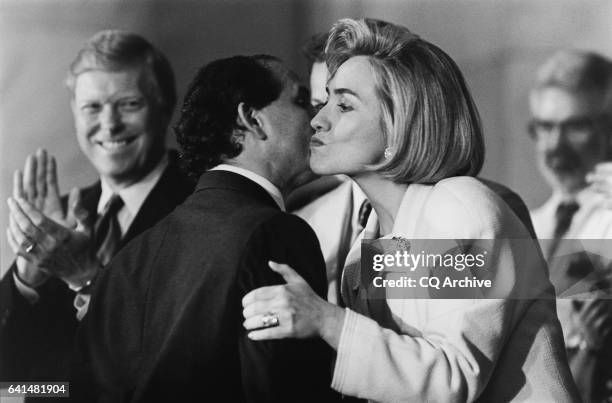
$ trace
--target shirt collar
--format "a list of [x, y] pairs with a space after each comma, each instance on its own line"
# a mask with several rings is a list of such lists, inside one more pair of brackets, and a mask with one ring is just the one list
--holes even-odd
[[559, 192], [554, 192], [550, 199], [551, 205], [556, 209], [561, 203], [566, 202], [575, 201], [582, 208], [589, 205], [594, 204], [598, 204], [603, 202], [605, 198], [603, 195], [594, 190], [592, 186], [587, 186], [578, 192], [572, 197], [569, 198], [561, 196], [563, 195]]
[[366, 194], [362, 190], [357, 183], [351, 180], [353, 204], [353, 221], [357, 223], [359, 216], [359, 212], [363, 203], [367, 200]]
[[228, 164], [221, 164], [211, 169], [212, 170], [219, 170], [232, 172], [243, 176], [253, 181], [265, 189], [268, 194], [272, 197], [282, 211], [286, 211], [285, 206], [284, 200], [280, 191], [274, 184], [264, 177], [251, 171], [247, 169]]
[[97, 212], [101, 213], [111, 197], [114, 193], [118, 193], [124, 203], [124, 208], [126, 208], [132, 217], [135, 217], [149, 194], [153, 188], [157, 183], [168, 164], [168, 155], [165, 154], [155, 168], [140, 181], [118, 191], [114, 192], [108, 183], [101, 177], [101, 194], [97, 208]]

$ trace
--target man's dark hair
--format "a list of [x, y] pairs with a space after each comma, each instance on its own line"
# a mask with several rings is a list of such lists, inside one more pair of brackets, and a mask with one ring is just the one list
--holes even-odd
[[303, 54], [307, 60], [308, 64], [308, 71], [310, 72], [314, 63], [319, 62], [325, 62], [325, 47], [328, 36], [327, 32], [322, 33], [318, 33], [310, 37], [304, 44], [301, 49]]
[[174, 128], [178, 144], [180, 145], [183, 165], [189, 175], [197, 178], [207, 170], [223, 162], [240, 154], [242, 147], [238, 140], [237, 128], [238, 107], [241, 102], [250, 108], [261, 109], [278, 99], [283, 88], [283, 83], [274, 70], [271, 62], [281, 63], [277, 58], [265, 55], [238, 56], [214, 61], [201, 68], [189, 86], [181, 111], [178, 123]]

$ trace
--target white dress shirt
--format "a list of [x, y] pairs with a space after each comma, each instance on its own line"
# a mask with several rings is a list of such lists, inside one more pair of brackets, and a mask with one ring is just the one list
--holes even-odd
[[326, 266], [328, 286], [327, 300], [338, 305], [339, 288], [338, 279], [344, 265], [345, 259], [350, 249], [362, 230], [359, 224], [359, 213], [362, 203], [366, 200], [366, 196], [358, 185], [349, 178], [342, 175], [344, 182], [334, 189], [317, 198], [294, 213], [306, 221], [313, 229], [319, 241]]
[[101, 194], [97, 208], [97, 213], [101, 214], [112, 196], [116, 193], [120, 196], [124, 203], [122, 207], [117, 213], [117, 219], [121, 229], [121, 235], [124, 236], [150, 193], [159, 180], [161, 176], [168, 164], [168, 158], [166, 154], [155, 168], [140, 181], [118, 191], [114, 192], [109, 184], [101, 177]]
[[[560, 255], [581, 251], [572, 249], [574, 245], [582, 247], [592, 254], [600, 256], [608, 260], [612, 260], [612, 252], [608, 247], [610, 241], [603, 240], [612, 240], [612, 210], [605, 207], [605, 196], [588, 187], [576, 194], [572, 200], [578, 202], [579, 208], [573, 216], [569, 228], [562, 238], [568, 240], [583, 239], [602, 240], [601, 242], [593, 242], [577, 244], [569, 243], [562, 244]], [[556, 221], [556, 211], [560, 204], [569, 200], [556, 191], [541, 207], [530, 212], [535, 231], [542, 244], [543, 250], [554, 236]], [[573, 290], [571, 288], [564, 293], [562, 292], [557, 302], [557, 313], [563, 330], [565, 343], [567, 348], [578, 347], [582, 341], [581, 325], [577, 324], [574, 319], [574, 310], [571, 298], [563, 298], [564, 294], [571, 295]], [[563, 281], [567, 266], [560, 266], [551, 262], [550, 273], [554, 286], [557, 281]]]
[[[569, 228], [563, 237], [569, 239], [608, 239], [612, 238], [612, 210], [608, 209], [604, 206], [605, 196], [588, 187], [577, 193], [573, 200], [578, 203], [579, 207], [573, 217]], [[569, 201], [563, 198], [560, 193], [554, 193], [542, 206], [530, 212], [535, 231], [539, 239], [552, 239], [554, 233], [556, 222], [555, 216], [558, 207], [562, 202]]]

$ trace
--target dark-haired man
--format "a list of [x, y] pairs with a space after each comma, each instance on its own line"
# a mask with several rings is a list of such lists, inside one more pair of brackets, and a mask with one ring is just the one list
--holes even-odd
[[306, 58], [308, 63], [308, 68], [310, 76], [309, 79], [311, 94], [311, 103], [317, 110], [326, 103], [327, 97], [326, 87], [327, 81], [328, 71], [325, 60], [325, 44], [329, 33], [317, 33], [308, 39], [302, 47], [302, 52]]
[[[268, 267], [269, 260], [291, 263], [321, 296], [326, 290], [324, 262], [314, 233], [302, 219], [284, 212], [284, 198], [290, 190], [309, 178], [308, 151], [312, 130], [308, 122], [312, 116], [308, 92], [278, 60], [267, 56], [238, 56], [213, 62], [201, 69], [188, 90], [176, 132], [188, 169], [200, 179], [193, 195], [160, 223], [128, 245], [98, 279], [89, 312], [83, 323], [77, 346], [79, 353], [74, 372], [76, 393], [80, 398], [131, 402], [200, 400], [244, 402], [334, 401], [330, 371], [331, 349], [320, 340], [287, 340], [256, 342], [249, 339], [243, 325], [241, 298], [255, 288], [282, 283], [282, 278]], [[280, 319], [272, 312], [260, 318], [262, 327], [278, 325]]]
[[9, 202], [10, 214], [9, 243], [18, 257], [0, 284], [0, 379], [4, 381], [66, 381], [69, 375], [68, 366], [78, 316], [82, 317], [86, 311], [90, 286], [97, 273], [123, 245], [167, 214], [193, 191], [193, 183], [178, 168], [176, 155], [168, 152], [165, 145], [167, 128], [176, 102], [174, 76], [169, 62], [156, 48], [139, 35], [122, 31], [108, 30], [96, 33], [79, 52], [69, 69], [67, 83], [71, 93], [71, 104], [79, 146], [99, 175], [100, 180], [82, 190], [72, 189], [70, 200], [60, 198], [55, 160], [42, 150], [27, 158], [24, 171], [15, 173], [14, 195]]

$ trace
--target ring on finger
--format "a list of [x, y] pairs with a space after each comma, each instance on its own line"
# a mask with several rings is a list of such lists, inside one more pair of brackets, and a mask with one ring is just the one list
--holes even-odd
[[276, 327], [280, 325], [278, 316], [276, 314], [272, 313], [268, 313], [264, 315], [263, 315], [261, 320], [262, 322], [262, 327], [267, 328], [272, 327]]
[[25, 253], [31, 253], [34, 249], [36, 245], [36, 244], [32, 242], [28, 242], [24, 248]]

